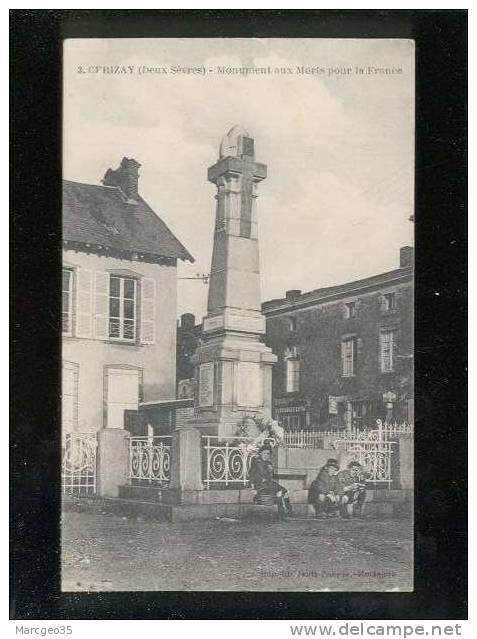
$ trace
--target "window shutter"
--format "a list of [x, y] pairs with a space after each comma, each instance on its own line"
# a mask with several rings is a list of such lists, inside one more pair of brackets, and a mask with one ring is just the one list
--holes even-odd
[[78, 375], [79, 369], [78, 365], [67, 362], [64, 362], [62, 372], [62, 428], [65, 433], [73, 431], [76, 429], [78, 421]]
[[79, 337], [88, 338], [92, 338], [92, 271], [88, 269], [77, 268], [77, 288], [76, 295], [77, 299], [76, 310], [76, 335]]
[[146, 344], [155, 344], [156, 300], [156, 281], [152, 278], [142, 278], [141, 295], [141, 336], [140, 334], [141, 343]]
[[343, 367], [343, 371], [344, 369], [344, 364], [346, 357], [346, 355], [347, 345], [345, 340], [342, 340], [341, 343], [341, 356]]
[[395, 329], [392, 333], [392, 349], [393, 359], [394, 367], [396, 364], [396, 357], [398, 353], [398, 347], [397, 332]]
[[98, 339], [107, 339], [108, 335], [109, 305], [109, 274], [101, 271], [95, 271], [95, 291], [94, 314], [94, 337]]

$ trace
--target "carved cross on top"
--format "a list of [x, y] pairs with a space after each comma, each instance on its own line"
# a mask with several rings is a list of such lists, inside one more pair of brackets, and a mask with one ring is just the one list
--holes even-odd
[[[254, 139], [241, 134], [237, 139], [237, 146], [234, 147], [237, 154], [221, 157], [217, 163], [208, 169], [208, 179], [219, 187], [219, 198], [220, 196], [221, 178], [228, 175], [236, 177], [240, 175], [240, 205], [239, 236], [246, 238], [250, 238], [252, 234], [252, 216], [254, 193], [254, 184], [266, 178], [267, 172], [266, 165], [255, 162], [254, 145]], [[224, 229], [224, 221], [220, 219], [216, 219], [216, 231]], [[233, 147], [228, 146], [227, 152]]]
[[243, 156], [244, 163], [242, 177], [241, 200], [240, 231], [240, 237], [251, 238], [252, 211], [253, 195], [253, 181], [255, 165], [254, 158], [247, 155]]

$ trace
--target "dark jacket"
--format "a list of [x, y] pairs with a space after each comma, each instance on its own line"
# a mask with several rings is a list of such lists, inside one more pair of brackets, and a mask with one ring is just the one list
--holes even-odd
[[272, 463], [269, 461], [265, 461], [259, 457], [253, 457], [251, 464], [249, 478], [255, 489], [258, 489], [264, 485], [272, 481], [274, 473]]
[[315, 480], [311, 484], [309, 489], [308, 498], [309, 503], [316, 501], [318, 494], [324, 494], [337, 493], [339, 486], [337, 479], [337, 475], [331, 476], [328, 472], [328, 468], [323, 467], [319, 472]]

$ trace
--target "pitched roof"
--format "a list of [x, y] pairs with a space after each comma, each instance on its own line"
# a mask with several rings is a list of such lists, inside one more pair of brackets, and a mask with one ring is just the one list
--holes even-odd
[[266, 314], [275, 311], [311, 305], [343, 297], [347, 297], [365, 289], [370, 289], [382, 287], [395, 284], [397, 280], [413, 278], [414, 270], [412, 266], [404, 267], [369, 277], [329, 287], [316, 289], [302, 294], [293, 299], [282, 298], [270, 300], [262, 303], [262, 311]]
[[97, 245], [122, 252], [135, 253], [143, 253], [154, 256], [194, 261], [194, 259], [166, 225], [140, 196], [133, 202], [127, 200], [120, 188], [86, 184], [63, 180], [63, 240], [81, 244]]

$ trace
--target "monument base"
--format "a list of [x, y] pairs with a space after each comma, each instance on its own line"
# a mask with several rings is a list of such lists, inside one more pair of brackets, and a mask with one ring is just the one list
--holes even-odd
[[232, 437], [238, 435], [238, 427], [244, 418], [252, 416], [267, 420], [271, 419], [272, 368], [277, 359], [270, 349], [260, 340], [258, 335], [226, 332], [208, 336], [207, 341], [200, 346], [195, 355], [198, 372], [199, 387], [194, 422], [194, 427], [200, 430], [203, 435], [215, 435], [221, 437]]

